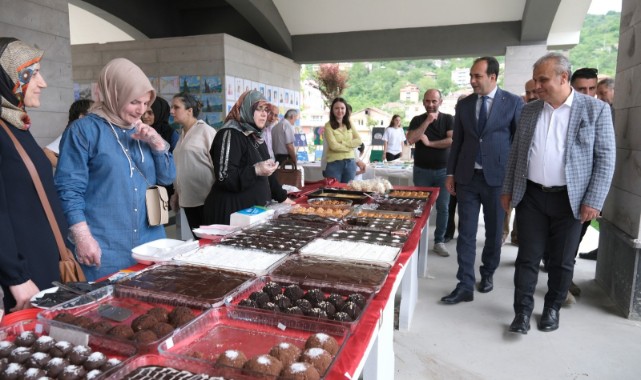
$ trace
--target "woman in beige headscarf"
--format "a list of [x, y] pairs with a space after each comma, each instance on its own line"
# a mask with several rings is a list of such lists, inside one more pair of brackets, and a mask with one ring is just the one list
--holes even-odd
[[89, 115], [72, 123], [63, 135], [55, 180], [65, 215], [70, 226], [71, 238], [75, 245], [75, 254], [88, 280], [94, 280], [116, 272], [135, 263], [131, 256], [131, 249], [143, 243], [165, 237], [164, 226], [148, 226], [144, 191], [151, 185], [170, 185], [175, 177], [174, 161], [167, 142], [150, 126], [143, 123], [140, 118], [155, 98], [155, 92], [147, 77], [138, 66], [123, 58], [111, 60], [101, 71], [98, 84], [100, 98], [90, 110]]

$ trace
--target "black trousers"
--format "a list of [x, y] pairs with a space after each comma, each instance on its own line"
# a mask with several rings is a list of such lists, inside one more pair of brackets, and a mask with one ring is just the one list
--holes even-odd
[[457, 203], [457, 199], [455, 195], [450, 195], [449, 203], [448, 208], [448, 217], [447, 226], [445, 234], [446, 239], [448, 237], [453, 239], [456, 229], [455, 216]]
[[203, 221], [203, 214], [204, 206], [198, 206], [194, 207], [183, 207], [190, 229], [195, 238], [198, 239], [194, 233], [193, 234], [193, 229], [199, 228], [203, 224], [202, 219]]
[[539, 265], [547, 246], [549, 255], [548, 268], [548, 291], [545, 296], [544, 307], [549, 307], [558, 310], [565, 300], [573, 275], [576, 249], [579, 242], [581, 227], [580, 221], [575, 219], [568, 198], [567, 190], [555, 192], [545, 192], [529, 182], [523, 200], [516, 206], [517, 225], [519, 236], [519, 248], [515, 266], [514, 285], [515, 285], [514, 306], [515, 313], [524, 313], [531, 316], [534, 305], [534, 294], [538, 278]]

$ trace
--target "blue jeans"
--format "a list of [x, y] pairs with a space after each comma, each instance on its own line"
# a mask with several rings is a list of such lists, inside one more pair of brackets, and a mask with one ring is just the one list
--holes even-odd
[[448, 207], [450, 195], [449, 194], [445, 187], [446, 172], [446, 168], [440, 169], [426, 169], [420, 168], [415, 165], [413, 169], [413, 181], [415, 186], [428, 187], [439, 187], [440, 191], [439, 196], [436, 201], [436, 209], [437, 213], [436, 222], [436, 227], [434, 235], [434, 243], [443, 243], [448, 221]]
[[329, 177], [337, 179], [340, 183], [347, 183], [354, 179], [356, 171], [356, 165], [354, 159], [345, 159], [341, 160], [333, 161], [327, 163], [326, 168], [324, 172], [324, 177]]

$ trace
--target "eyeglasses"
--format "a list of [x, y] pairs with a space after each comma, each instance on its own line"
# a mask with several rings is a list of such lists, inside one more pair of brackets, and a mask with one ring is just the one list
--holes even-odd
[[255, 112], [263, 112], [270, 113], [272, 112], [272, 108], [270, 107], [264, 106], [260, 106], [256, 108]]

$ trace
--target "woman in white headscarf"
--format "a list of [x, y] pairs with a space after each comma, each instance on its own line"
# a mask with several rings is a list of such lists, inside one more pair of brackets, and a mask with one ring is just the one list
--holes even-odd
[[141, 117], [155, 98], [155, 92], [147, 77], [138, 66], [123, 57], [111, 61], [100, 72], [98, 84], [100, 100], [95, 103], [87, 116], [72, 123], [63, 136], [61, 143], [61, 153], [55, 176], [55, 181], [67, 220], [70, 226], [70, 237], [75, 246], [75, 254], [88, 280], [95, 280], [135, 264], [131, 256], [131, 249], [143, 243], [165, 237], [164, 227], [148, 225], [144, 191], [151, 185], [170, 185], [175, 177], [175, 167], [168, 143], [150, 126], [141, 122]]

